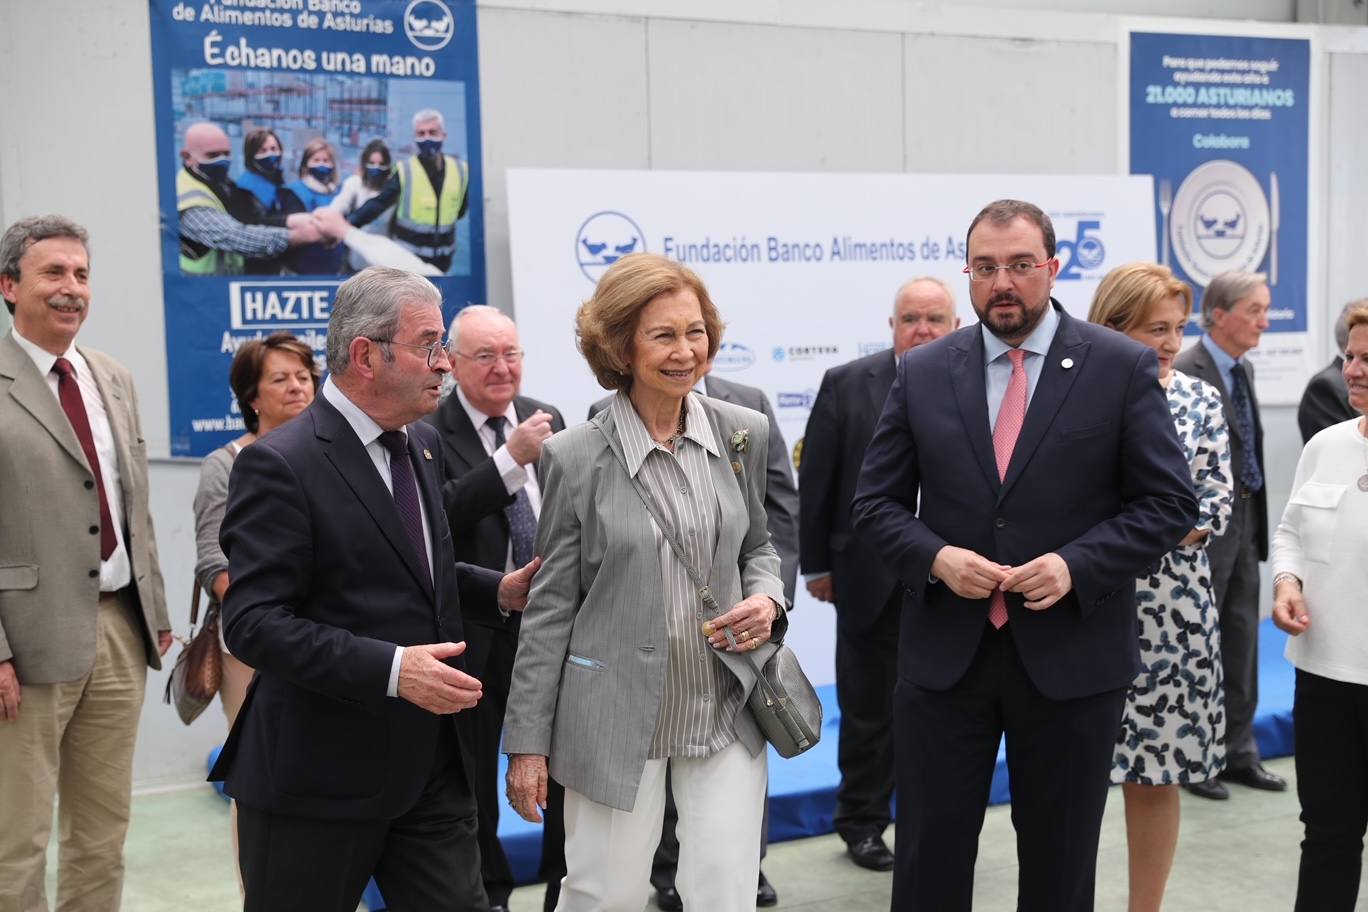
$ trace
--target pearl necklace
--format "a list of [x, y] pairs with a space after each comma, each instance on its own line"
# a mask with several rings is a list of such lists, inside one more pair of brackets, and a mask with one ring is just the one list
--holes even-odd
[[657, 440], [652, 436], [653, 441], [658, 445], [672, 450], [677, 440], [685, 433], [686, 427], [686, 411], [682, 403], [680, 413], [675, 432], [664, 440]]

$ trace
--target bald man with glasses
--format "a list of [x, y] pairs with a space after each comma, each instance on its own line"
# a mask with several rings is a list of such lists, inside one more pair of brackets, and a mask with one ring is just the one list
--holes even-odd
[[[566, 426], [557, 408], [520, 394], [523, 356], [515, 323], [496, 308], [472, 304], [458, 313], [449, 329], [455, 387], [430, 420], [440, 432], [445, 454], [444, 500], [457, 560], [501, 571], [530, 561], [541, 501], [536, 467], [544, 440]], [[475, 613], [466, 618], [467, 660], [472, 674], [484, 684], [484, 698], [473, 712], [476, 795], [479, 806], [479, 839], [484, 883], [494, 912], [508, 905], [514, 878], [496, 833], [502, 796], [498, 772], [498, 752], [520, 625], [520, 614], [502, 618]], [[565, 870], [560, 788], [553, 783], [544, 833], [540, 877], [548, 882], [545, 909], [554, 909]]]

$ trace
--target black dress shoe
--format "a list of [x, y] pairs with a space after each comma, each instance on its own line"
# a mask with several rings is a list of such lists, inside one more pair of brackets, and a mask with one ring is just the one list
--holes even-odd
[[493, 904], [489, 906], [490, 912], [510, 912], [508, 905]]
[[682, 912], [683, 904], [680, 895], [674, 886], [658, 889], [656, 895], [656, 905], [664, 912]]
[[756, 903], [757, 907], [771, 907], [777, 905], [778, 899], [776, 891], [765, 875], [763, 871], [760, 871], [759, 876], [756, 898]]
[[1228, 800], [1229, 792], [1219, 780], [1214, 778], [1201, 782], [1185, 784], [1184, 788], [1190, 793], [1200, 797], [1212, 800]]
[[1264, 769], [1261, 764], [1257, 763], [1247, 767], [1228, 769], [1221, 774], [1221, 778], [1226, 781], [1241, 784], [1251, 788], [1268, 791], [1281, 792], [1287, 790], [1287, 783], [1285, 779]]
[[887, 871], [892, 869], [894, 865], [894, 855], [880, 836], [875, 835], [863, 838], [847, 845], [847, 850], [855, 864], [864, 868], [877, 871]]

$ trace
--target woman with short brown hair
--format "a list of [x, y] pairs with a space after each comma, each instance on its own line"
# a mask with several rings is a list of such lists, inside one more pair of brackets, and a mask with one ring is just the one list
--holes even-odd
[[[229, 585], [228, 560], [219, 544], [219, 532], [226, 506], [230, 474], [236, 453], [302, 412], [314, 400], [320, 376], [311, 348], [288, 332], [277, 332], [263, 339], [250, 340], [237, 351], [230, 368], [229, 378], [247, 433], [208, 454], [203, 460], [198, 488], [193, 503], [197, 545], [196, 578], [214, 606], [220, 604]], [[219, 695], [230, 729], [233, 725], [253, 675], [253, 669], [231, 655], [220, 634], [222, 673]], [[236, 864], [236, 817], [234, 813], [233, 832]]]
[[[769, 539], [763, 503], [769, 426], [762, 414], [693, 393], [721, 342], [722, 322], [701, 280], [688, 268], [656, 254], [633, 254], [611, 265], [577, 316], [579, 347], [601, 385], [617, 394], [592, 420], [546, 440], [539, 465], [543, 499], [536, 550], [544, 559], [524, 614], [504, 730], [510, 804], [527, 820], [540, 820], [548, 773], [565, 786], [566, 865], [558, 909], [639, 911], [646, 902], [651, 860], [660, 836], [668, 769], [679, 814], [678, 892], [687, 907], [719, 912], [754, 910], [759, 873], [757, 853], [766, 782], [766, 743], [746, 703], [755, 679], [744, 649], [763, 663], [787, 626], [778, 557]], [[695, 572], [709, 582], [703, 590], [693, 582]], [[721, 607], [715, 614], [699, 592]]]

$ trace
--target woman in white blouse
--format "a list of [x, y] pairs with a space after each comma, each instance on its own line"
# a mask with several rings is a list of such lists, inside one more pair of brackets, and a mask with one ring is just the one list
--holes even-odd
[[[1368, 612], [1364, 608], [1368, 577], [1368, 417], [1362, 417], [1328, 427], [1309, 440], [1298, 464], [1292, 494], [1273, 541], [1274, 600], [1273, 619], [1290, 636], [1285, 655], [1297, 667], [1294, 713], [1297, 784], [1304, 826], [1296, 908], [1300, 912], [1331, 912], [1354, 909], [1359, 888], [1363, 838], [1368, 825]], [[1368, 416], [1368, 307], [1358, 307], [1348, 313], [1349, 336], [1342, 363], [1351, 408]]]

